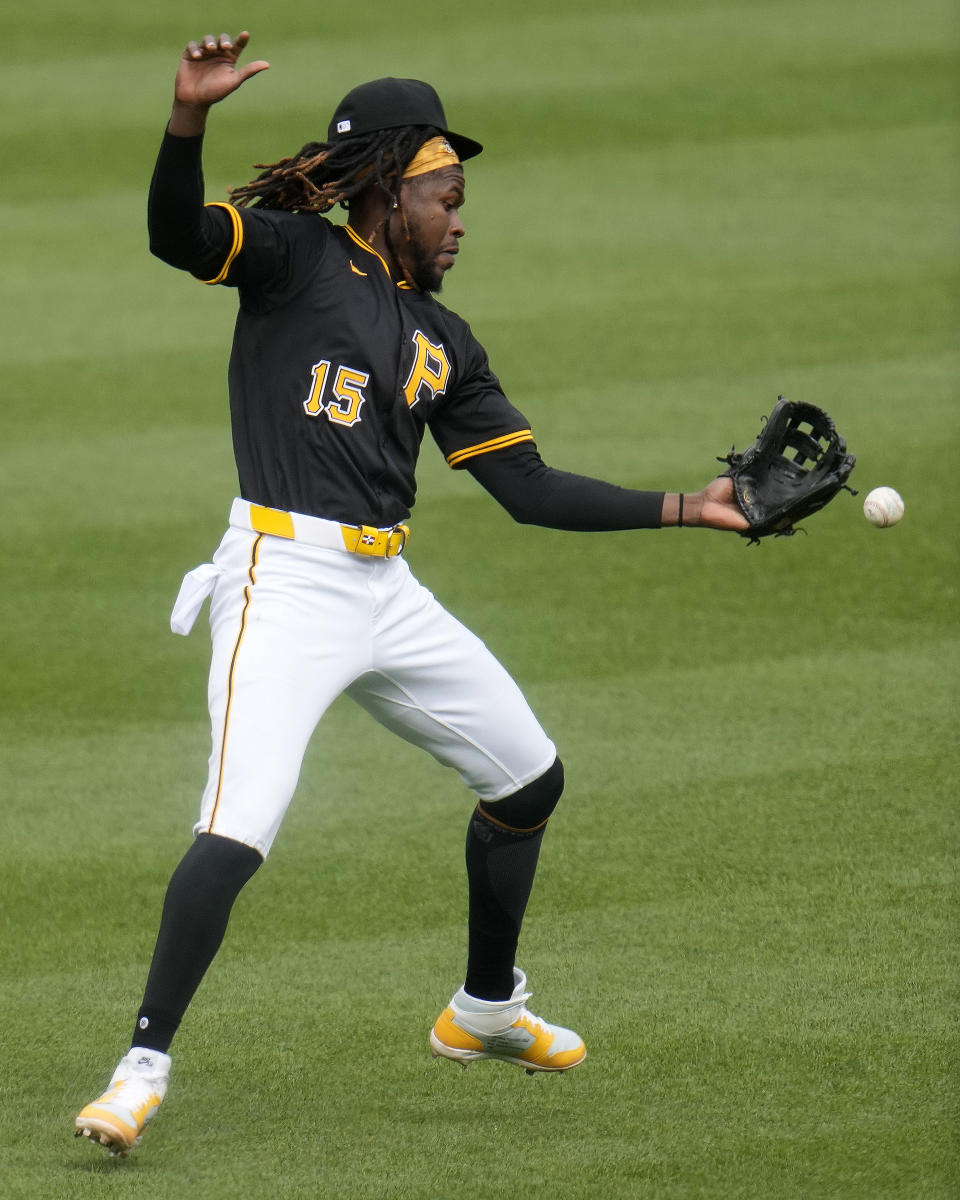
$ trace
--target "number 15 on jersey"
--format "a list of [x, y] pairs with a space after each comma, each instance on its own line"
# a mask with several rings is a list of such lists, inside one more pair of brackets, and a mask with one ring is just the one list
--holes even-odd
[[312, 367], [312, 385], [308, 397], [302, 404], [309, 417], [316, 417], [323, 413], [334, 423], [351, 426], [361, 420], [361, 410], [366, 398], [363, 390], [369, 382], [369, 374], [343, 365], [338, 368], [331, 389], [331, 398], [325, 398], [325, 390], [331, 367], [330, 360], [321, 360]]

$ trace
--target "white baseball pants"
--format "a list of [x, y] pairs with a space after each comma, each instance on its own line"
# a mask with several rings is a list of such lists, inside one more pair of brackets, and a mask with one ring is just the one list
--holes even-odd
[[557, 753], [511, 677], [481, 641], [452, 616], [415, 579], [403, 557], [375, 558], [230, 526], [210, 566], [197, 573], [213, 584], [210, 615], [212, 654], [208, 693], [212, 738], [209, 772], [195, 833], [209, 832], [238, 840], [267, 855], [294, 793], [308, 741], [329, 704], [345, 691], [383, 725], [452, 768], [479, 798], [493, 802], [522, 788], [549, 768]]

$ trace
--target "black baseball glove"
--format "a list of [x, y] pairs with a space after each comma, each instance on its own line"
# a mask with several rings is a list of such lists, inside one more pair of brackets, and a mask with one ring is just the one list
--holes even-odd
[[824, 410], [810, 404], [792, 402], [781, 396], [754, 443], [740, 454], [733, 449], [717, 461], [729, 463], [729, 469], [723, 474], [732, 478], [738, 505], [750, 523], [750, 529], [743, 534], [752, 544], [767, 536], [791, 536], [796, 532], [795, 523], [823, 508], [842, 489], [857, 493], [845, 484], [855, 464], [855, 455], [847, 453], [845, 440], [837, 433], [833, 420]]

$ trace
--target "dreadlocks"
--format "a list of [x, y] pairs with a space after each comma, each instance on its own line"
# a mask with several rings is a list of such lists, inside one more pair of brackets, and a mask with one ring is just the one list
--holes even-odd
[[336, 143], [307, 143], [296, 155], [273, 164], [254, 164], [262, 173], [246, 185], [230, 189], [231, 202], [238, 207], [253, 205], [264, 208], [300, 212], [326, 213], [338, 203], [347, 206], [349, 200], [371, 186], [379, 187], [391, 202], [398, 203], [403, 171], [424, 141], [438, 131], [426, 126], [404, 126], [345, 139]]

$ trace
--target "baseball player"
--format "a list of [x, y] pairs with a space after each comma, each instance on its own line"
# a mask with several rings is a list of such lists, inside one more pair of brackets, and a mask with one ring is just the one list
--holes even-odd
[[[209, 594], [212, 649], [209, 685], [212, 749], [194, 840], [171, 878], [132, 1043], [105, 1091], [76, 1117], [75, 1131], [123, 1155], [135, 1144], [166, 1093], [174, 1034], [223, 937], [235, 897], [267, 856], [295, 788], [307, 741], [330, 703], [345, 691], [382, 724], [456, 770], [477, 801], [467, 830], [468, 940], [465, 980], [436, 1020], [429, 1037], [432, 1053], [464, 1063], [490, 1057], [534, 1071], [560, 1072], [581, 1064], [587, 1052], [578, 1034], [529, 1013], [527, 983], [514, 957], [545, 827], [562, 792], [563, 772], [555, 747], [505, 669], [414, 579], [404, 557], [420, 442], [428, 428], [452, 469], [465, 469], [519, 521], [570, 530], [640, 529], [682, 524], [740, 531], [747, 525], [724, 478], [690, 494], [636, 491], [553, 469], [541, 460], [528, 422], [508, 401], [467, 323], [435, 299], [463, 239], [464, 162], [480, 153], [481, 144], [451, 131], [434, 88], [417, 80], [381, 79], [355, 87], [338, 105], [324, 139], [269, 167], [225, 203], [204, 204], [201, 151], [208, 110], [269, 64], [237, 65], [249, 34], [190, 41], [179, 62], [173, 111], [160, 150], [148, 204], [151, 250], [204, 282], [236, 288], [240, 304], [229, 370], [231, 425], [239, 482], [227, 531], [212, 561], [186, 576], [171, 621], [184, 634]], [[347, 209], [347, 224], [334, 224], [322, 215], [338, 204]]]

